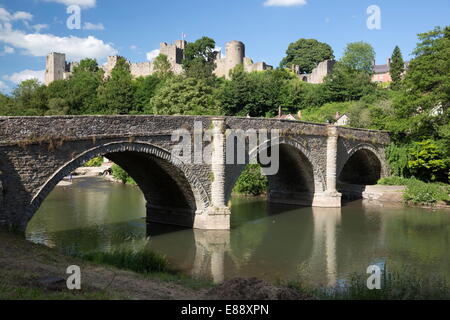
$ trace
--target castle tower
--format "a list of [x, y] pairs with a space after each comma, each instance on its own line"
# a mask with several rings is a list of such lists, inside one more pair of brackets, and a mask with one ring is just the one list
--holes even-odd
[[51, 53], [46, 56], [46, 61], [45, 84], [48, 85], [54, 81], [59, 80], [63, 80], [65, 76], [66, 68], [66, 55], [62, 53]]
[[245, 51], [245, 44], [239, 41], [231, 41], [226, 44], [226, 68], [228, 71], [234, 69], [237, 65], [241, 65], [244, 63]]

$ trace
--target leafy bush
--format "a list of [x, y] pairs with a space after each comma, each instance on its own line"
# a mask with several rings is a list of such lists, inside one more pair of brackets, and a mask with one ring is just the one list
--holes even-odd
[[450, 186], [442, 183], [428, 183], [412, 178], [392, 177], [380, 179], [378, 183], [380, 185], [387, 185], [391, 186], [398, 185], [402, 185], [407, 187], [404, 196], [405, 201], [414, 203], [415, 204], [434, 204], [440, 201], [443, 201], [450, 204]]
[[416, 142], [410, 149], [410, 161], [408, 161], [408, 167], [412, 175], [424, 181], [429, 181], [433, 182], [437, 181], [444, 182], [448, 182], [448, 173], [450, 169], [450, 159], [447, 158], [445, 154], [435, 141], [429, 140], [424, 140], [426, 141]]
[[98, 167], [102, 166], [103, 162], [103, 157], [99, 156], [101, 157], [97, 157], [90, 160], [84, 164], [84, 167]]
[[131, 178], [127, 172], [122, 168], [116, 164], [114, 164], [111, 169], [113, 178], [120, 181], [124, 184], [127, 184], [136, 185], [136, 183], [133, 178]]
[[245, 195], [250, 195], [257, 196], [265, 193], [267, 189], [268, 185], [267, 177], [263, 176], [261, 172], [261, 167], [257, 164], [251, 164], [246, 167], [243, 171], [236, 184], [233, 190], [234, 192]]
[[386, 149], [386, 155], [392, 171], [392, 175], [400, 177], [407, 177], [411, 175], [409, 170], [408, 163], [410, 158], [409, 147], [407, 146], [399, 146], [395, 144], [390, 144]]
[[407, 189], [404, 195], [405, 200], [416, 204], [420, 203], [429, 204], [433, 204], [439, 201], [443, 201], [450, 204], [450, 199], [449, 195], [450, 191], [450, 186], [442, 184], [434, 183], [427, 183], [417, 180], [413, 179], [407, 184]]

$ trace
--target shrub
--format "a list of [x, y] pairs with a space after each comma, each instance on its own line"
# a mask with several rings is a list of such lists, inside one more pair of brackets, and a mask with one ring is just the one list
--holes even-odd
[[424, 181], [429, 181], [433, 182], [437, 181], [444, 182], [448, 182], [448, 173], [450, 169], [450, 161], [435, 141], [430, 140], [426, 140], [421, 142], [415, 142], [413, 146], [410, 149], [410, 161], [408, 161], [408, 167], [412, 175]]
[[131, 178], [127, 172], [122, 168], [116, 164], [114, 164], [111, 169], [112, 171], [112, 176], [116, 179], [122, 182], [123, 184], [127, 184], [136, 185], [136, 183], [133, 178]]
[[101, 157], [96, 157], [90, 160], [84, 164], [84, 167], [98, 167], [102, 166], [103, 162], [103, 157], [99, 156]]
[[391, 186], [398, 185], [402, 185], [407, 187], [404, 196], [405, 201], [414, 203], [415, 204], [433, 204], [442, 201], [450, 204], [450, 186], [442, 183], [428, 183], [412, 178], [392, 177], [384, 178], [379, 180], [378, 184], [383, 185], [387, 185]]
[[261, 167], [257, 164], [251, 164], [246, 167], [243, 171], [236, 184], [233, 191], [240, 194], [257, 196], [265, 193], [267, 189], [268, 184], [267, 177], [263, 176], [261, 172]]

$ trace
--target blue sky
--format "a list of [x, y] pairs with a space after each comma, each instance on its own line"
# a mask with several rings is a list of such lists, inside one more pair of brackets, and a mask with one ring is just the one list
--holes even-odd
[[[46, 54], [53, 51], [66, 52], [73, 61], [86, 57], [95, 57], [102, 64], [108, 55], [119, 54], [134, 62], [146, 61], [149, 53], [158, 48], [160, 42], [172, 42], [185, 33], [189, 42], [205, 35], [215, 39], [218, 47], [224, 47], [225, 41], [240, 40], [246, 44], [246, 55], [255, 61], [262, 61], [277, 66], [282, 58], [289, 43], [301, 38], [314, 38], [332, 45], [337, 59], [341, 56], [347, 43], [362, 40], [372, 44], [377, 54], [377, 63], [384, 63], [391, 54], [395, 45], [399, 45], [405, 57], [409, 57], [417, 42], [417, 34], [431, 30], [436, 26], [450, 25], [450, 0], [416, 1], [412, 0], [184, 0], [7, 0], [0, 0], [0, 90], [7, 93], [21, 80], [32, 77], [42, 78]], [[81, 5], [81, 29], [67, 29], [66, 22], [69, 16], [66, 12], [68, 5]], [[377, 5], [381, 10], [381, 30], [369, 30], [366, 23], [368, 18], [367, 9], [370, 5]]]

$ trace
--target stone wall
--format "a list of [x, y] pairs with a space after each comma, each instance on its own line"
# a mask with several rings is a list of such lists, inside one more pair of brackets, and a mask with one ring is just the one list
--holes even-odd
[[[147, 200], [148, 220], [207, 229], [229, 229], [229, 209], [227, 205], [233, 188], [245, 164], [226, 164], [226, 138], [230, 129], [250, 130], [280, 129], [280, 137], [259, 142], [259, 151], [280, 146], [280, 170], [273, 176], [269, 177], [269, 200], [273, 202], [317, 206], [340, 206], [340, 196], [335, 189], [340, 180], [349, 183], [357, 183], [360, 176], [366, 174], [372, 179], [388, 175], [389, 171], [383, 149], [389, 142], [389, 134], [385, 132], [346, 128], [286, 120], [227, 117], [218, 118], [197, 116], [57, 116], [53, 117], [0, 117], [0, 226], [16, 226], [23, 230], [44, 199], [61, 179], [93, 157], [106, 156], [123, 167], [137, 182]], [[213, 139], [201, 142], [203, 148], [212, 147], [212, 165], [207, 163], [189, 163], [171, 153], [178, 141], [171, 141], [174, 130], [183, 129], [193, 133], [196, 121], [201, 124], [202, 131], [195, 133], [199, 135], [212, 128]], [[246, 163], [252, 152], [247, 150]], [[345, 169], [351, 163], [351, 171]]]

